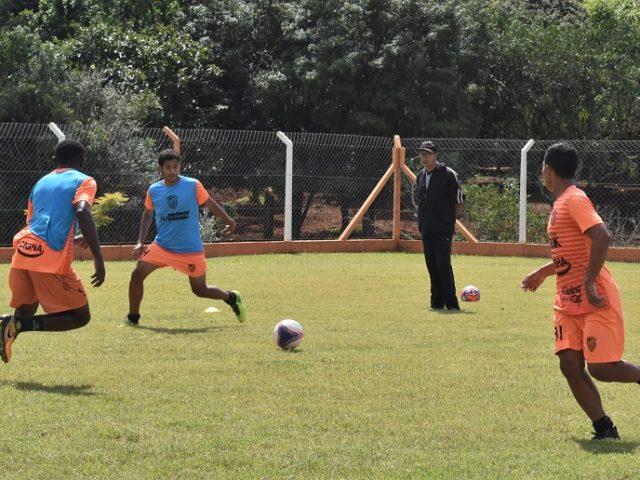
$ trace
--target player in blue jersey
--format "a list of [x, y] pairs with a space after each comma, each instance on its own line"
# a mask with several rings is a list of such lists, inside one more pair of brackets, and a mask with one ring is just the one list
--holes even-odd
[[[85, 289], [81, 280], [72, 267], [74, 244], [89, 247], [94, 257], [95, 272], [90, 283], [96, 288], [104, 282], [105, 269], [91, 208], [97, 189], [94, 179], [78, 171], [84, 161], [85, 149], [78, 141], [65, 140], [57, 144], [55, 151], [56, 169], [39, 180], [33, 188], [29, 197], [27, 212], [27, 226], [15, 235], [13, 240], [14, 254], [12, 259], [9, 282], [12, 295], [10, 306], [16, 309], [14, 315], [2, 315], [0, 326], [0, 357], [5, 363], [10, 360], [13, 342], [20, 333], [30, 331], [64, 331], [84, 327], [90, 321], [90, 313]], [[84, 235], [75, 237], [76, 221]], [[41, 304], [46, 315], [34, 315]]]
[[[231, 307], [240, 323], [246, 320], [246, 310], [239, 293], [234, 290], [228, 291], [206, 284], [206, 261], [200, 235], [199, 208], [204, 205], [218, 218], [225, 222], [226, 226], [222, 233], [233, 233], [236, 228], [236, 223], [217, 202], [210, 198], [209, 194], [198, 180], [180, 175], [180, 156], [175, 150], [169, 149], [160, 153], [158, 160], [163, 180], [150, 185], [145, 201], [145, 209], [141, 218], [138, 242], [133, 251], [133, 257], [138, 260], [137, 265], [131, 276], [129, 287], [129, 312], [125, 323], [137, 325], [140, 319], [140, 306], [143, 296], [143, 283], [147, 276], [157, 269], [168, 266], [188, 275], [191, 288], [194, 294], [200, 297], [223, 300]], [[157, 235], [153, 243], [147, 248], [143, 245], [155, 213]]]

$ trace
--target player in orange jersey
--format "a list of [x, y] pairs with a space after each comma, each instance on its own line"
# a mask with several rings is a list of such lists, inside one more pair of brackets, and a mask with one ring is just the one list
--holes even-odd
[[[611, 274], [604, 264], [612, 237], [587, 195], [573, 184], [578, 165], [578, 154], [570, 144], [558, 143], [548, 148], [543, 159], [542, 175], [546, 188], [552, 193], [555, 199], [547, 227], [551, 247], [552, 261], [527, 275], [520, 286], [523, 290], [535, 291], [549, 275], [556, 275], [556, 292], [554, 305], [555, 335], [555, 351], [559, 358], [561, 371], [567, 380], [577, 402], [592, 421], [595, 431], [593, 439], [619, 438], [616, 426], [604, 411], [598, 390], [591, 377], [606, 382], [640, 383], [640, 367], [621, 359], [624, 348], [624, 325], [619, 290]], [[585, 371], [585, 360], [589, 373]]]
[[[64, 331], [82, 327], [90, 321], [90, 314], [86, 292], [81, 280], [72, 267], [74, 244], [88, 246], [93, 254], [95, 271], [90, 280], [94, 287], [100, 286], [105, 280], [105, 269], [91, 208], [97, 189], [95, 180], [79, 171], [84, 161], [85, 147], [75, 140], [66, 139], [57, 145], [55, 151], [56, 169], [39, 180], [32, 189], [28, 202], [27, 217], [27, 226], [15, 235], [13, 241], [14, 252], [9, 278], [9, 284], [12, 295], [10, 306], [16, 309], [14, 315], [2, 315], [0, 322], [0, 358], [6, 363], [11, 359], [12, 345], [19, 333], [30, 331]], [[84, 236], [74, 237], [77, 224]], [[46, 315], [34, 315], [40, 305]]]

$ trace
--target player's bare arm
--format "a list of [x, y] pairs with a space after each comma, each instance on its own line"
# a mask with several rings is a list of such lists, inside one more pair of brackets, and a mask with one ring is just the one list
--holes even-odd
[[141, 218], [138, 239], [137, 243], [133, 251], [133, 258], [137, 260], [141, 256], [143, 252], [144, 246], [144, 241], [146, 237], [150, 227], [153, 220], [153, 210], [145, 208]]
[[613, 238], [604, 224], [598, 224], [586, 230], [585, 234], [589, 236], [591, 240], [591, 246], [588, 265], [584, 280], [585, 284], [585, 290], [588, 302], [597, 307], [601, 307], [605, 306], [605, 301], [598, 293], [596, 287], [595, 282], [605, 262], [609, 247], [613, 241]]
[[222, 231], [223, 234], [231, 234], [235, 232], [237, 227], [235, 220], [230, 217], [225, 211], [216, 201], [211, 198], [209, 198], [204, 204], [211, 213], [217, 218], [221, 220], [225, 223], [226, 227]]
[[80, 228], [82, 232], [83, 240], [88, 246], [94, 258], [94, 267], [95, 271], [91, 278], [91, 282], [94, 287], [99, 287], [104, 282], [106, 273], [104, 261], [102, 256], [98, 238], [97, 229], [92, 215], [91, 206], [89, 202], [82, 200], [75, 204], [76, 214]]
[[555, 270], [553, 262], [548, 263], [525, 276], [521, 283], [521, 289], [528, 291], [536, 291], [548, 276], [555, 274]]

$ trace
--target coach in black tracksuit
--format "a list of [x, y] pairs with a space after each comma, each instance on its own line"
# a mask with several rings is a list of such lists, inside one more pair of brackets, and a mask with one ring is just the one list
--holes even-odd
[[462, 206], [462, 199], [460, 183], [456, 172], [438, 161], [437, 146], [433, 141], [426, 141], [421, 144], [419, 152], [421, 164], [424, 168], [417, 177], [418, 223], [422, 237], [425, 259], [430, 278], [431, 288], [431, 308], [436, 309], [460, 310], [457, 297], [454, 276], [451, 264], [451, 249], [452, 241], [455, 231], [455, 223], [460, 214]]

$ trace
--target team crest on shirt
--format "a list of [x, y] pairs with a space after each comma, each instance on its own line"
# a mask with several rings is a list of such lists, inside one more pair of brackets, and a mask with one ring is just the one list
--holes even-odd
[[591, 336], [586, 339], [586, 345], [590, 352], [592, 352], [596, 349], [597, 345], [596, 338]]
[[177, 207], [178, 201], [178, 197], [174, 195], [169, 195], [167, 198], [167, 202], [169, 207], [172, 209], [176, 209]]

